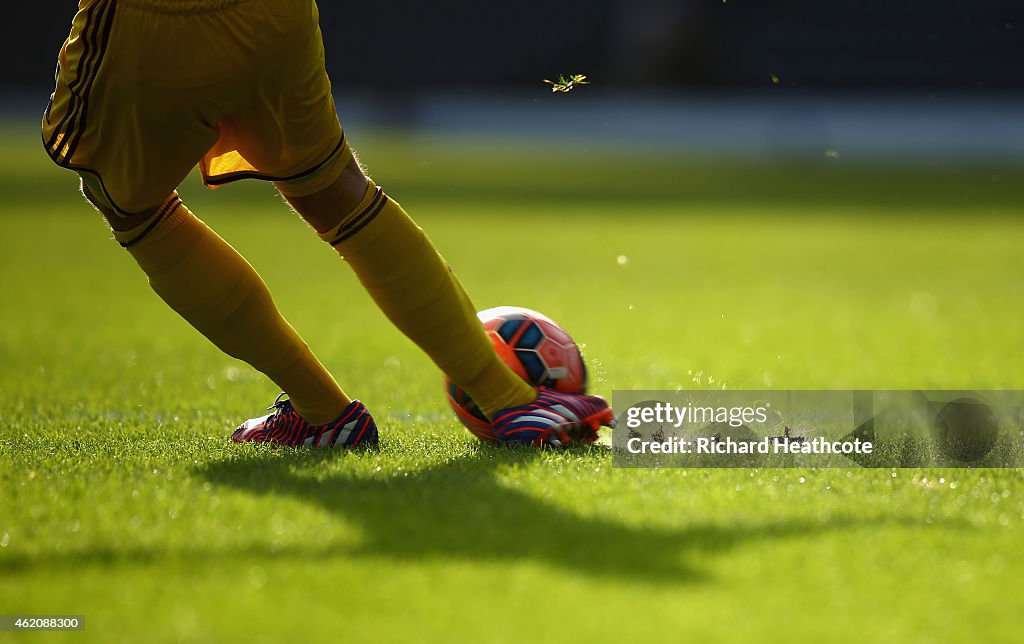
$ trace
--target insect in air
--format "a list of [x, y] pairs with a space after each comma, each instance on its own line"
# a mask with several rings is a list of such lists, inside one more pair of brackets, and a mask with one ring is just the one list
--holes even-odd
[[545, 79], [544, 82], [550, 84], [552, 92], [561, 93], [567, 93], [575, 89], [579, 86], [589, 84], [590, 82], [585, 75], [581, 74], [567, 75], [559, 75], [556, 81]]

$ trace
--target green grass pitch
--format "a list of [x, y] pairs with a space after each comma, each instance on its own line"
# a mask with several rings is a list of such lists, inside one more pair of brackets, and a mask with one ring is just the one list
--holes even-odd
[[[347, 389], [373, 409], [383, 432], [381, 451], [361, 454], [297, 452], [227, 443], [231, 428], [269, 405], [278, 391], [265, 378], [217, 352], [151, 295], [142, 275], [76, 193], [73, 175], [50, 166], [30, 128], [11, 126], [0, 137], [0, 279], [0, 614], [85, 614], [85, 633], [0, 634], [0, 640], [35, 642], [370, 641], [797, 641], [847, 639], [883, 642], [1005, 641], [1017, 637], [1024, 603], [1024, 478], [1017, 470], [618, 470], [601, 446], [562, 452], [511, 450], [479, 445], [447, 412], [439, 374], [378, 312], [344, 265], [263, 185], [238, 185], [207, 193], [192, 180], [182, 191], [195, 211], [245, 254], [269, 283], [281, 308]], [[559, 149], [353, 134], [354, 144], [376, 179], [428, 230], [482, 308], [502, 304], [529, 305], [559, 320], [585, 347], [594, 392], [609, 396], [614, 388], [1024, 388], [1024, 190], [1024, 169], [975, 167], [864, 168], [837, 158], [796, 166], [725, 163], [587, 146]]]

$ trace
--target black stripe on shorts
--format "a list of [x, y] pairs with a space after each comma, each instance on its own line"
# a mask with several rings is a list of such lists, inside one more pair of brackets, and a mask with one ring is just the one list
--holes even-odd
[[82, 70], [86, 80], [83, 86], [79, 97], [77, 114], [73, 117], [69, 125], [65, 140], [69, 142], [63, 147], [66, 151], [62, 156], [62, 160], [66, 163], [70, 162], [86, 128], [86, 119], [88, 112], [88, 102], [109, 43], [116, 6], [116, 0], [105, 0], [94, 34], [93, 50], [89, 52], [89, 57]]
[[83, 43], [83, 50], [75, 70], [75, 76], [67, 88], [70, 94], [68, 107], [50, 138], [46, 143], [46, 148], [55, 161], [59, 163], [56, 147], [59, 141], [65, 140], [68, 127], [72, 120], [77, 117], [80, 107], [81, 89], [87, 80], [87, 70], [96, 52], [95, 41], [103, 20], [103, 11], [109, 7], [105, 1], [95, 4], [87, 10], [84, 26], [80, 35]]

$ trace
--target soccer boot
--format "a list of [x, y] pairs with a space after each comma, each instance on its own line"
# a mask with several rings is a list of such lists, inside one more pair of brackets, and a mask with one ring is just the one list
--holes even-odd
[[539, 386], [537, 398], [529, 404], [498, 411], [492, 422], [494, 434], [501, 442], [530, 444], [536, 446], [546, 445], [561, 446], [574, 442], [590, 443], [596, 440], [600, 426], [614, 426], [613, 413], [607, 402], [601, 397], [583, 394], [568, 393]]
[[282, 400], [282, 393], [269, 409], [271, 414], [248, 420], [235, 430], [231, 437], [232, 442], [267, 442], [292, 447], [336, 448], [376, 447], [378, 443], [378, 430], [367, 408], [359, 401], [353, 401], [336, 420], [326, 424], [314, 426], [302, 419], [287, 399]]

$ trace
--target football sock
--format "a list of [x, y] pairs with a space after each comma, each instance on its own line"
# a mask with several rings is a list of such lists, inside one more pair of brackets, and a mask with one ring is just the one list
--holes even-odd
[[419, 226], [415, 224], [398, 203], [387, 197], [382, 190], [370, 182], [362, 202], [335, 227], [320, 234], [350, 265], [363, 285], [388, 318], [427, 354], [451, 380], [466, 390], [488, 418], [501, 409], [528, 404], [536, 397], [535, 389], [519, 377], [500, 360], [477, 317], [474, 307], [459, 281]]
[[149, 219], [132, 230], [114, 233], [115, 237], [130, 253], [148, 277], [152, 289], [173, 309], [224, 352], [248, 363], [266, 375], [286, 392], [296, 411], [308, 422], [317, 426], [336, 420], [351, 401], [277, 309], [265, 284], [250, 264], [227, 243], [188, 210], [175, 194]]

